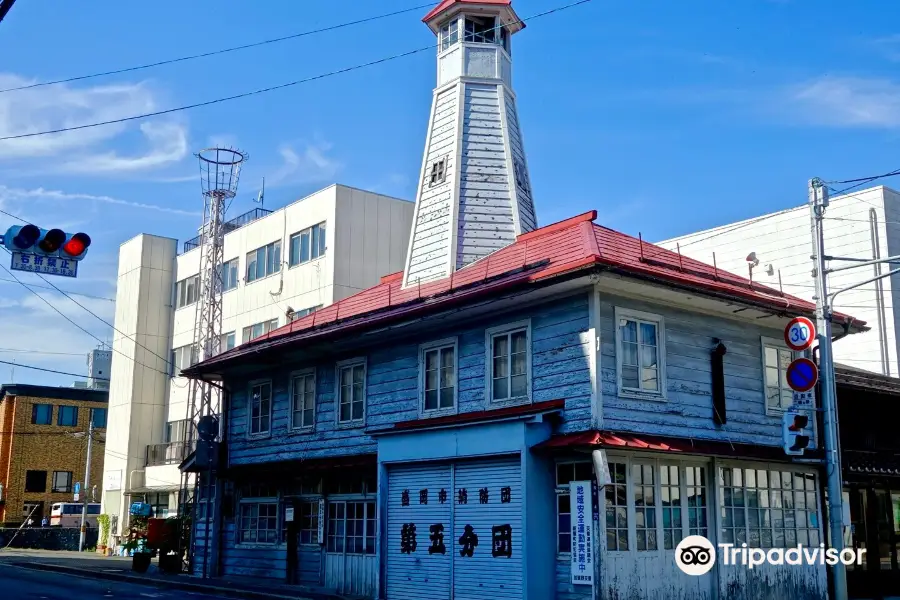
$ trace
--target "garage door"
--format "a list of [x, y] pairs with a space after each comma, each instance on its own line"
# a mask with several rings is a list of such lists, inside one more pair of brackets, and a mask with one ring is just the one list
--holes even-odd
[[523, 577], [522, 516], [523, 502], [519, 459], [483, 463], [460, 463], [455, 466], [454, 480], [457, 496], [454, 506], [454, 539], [457, 551], [453, 555], [453, 600], [499, 600], [523, 597]]
[[510, 459], [394, 468], [389, 471], [386, 591], [387, 600], [472, 600], [521, 598], [523, 593], [523, 574], [522, 521], [523, 499], [519, 458]]
[[454, 548], [451, 537], [452, 490], [450, 465], [432, 465], [392, 469], [389, 473], [387, 535], [386, 595], [389, 600], [449, 600], [451, 587], [451, 558]]

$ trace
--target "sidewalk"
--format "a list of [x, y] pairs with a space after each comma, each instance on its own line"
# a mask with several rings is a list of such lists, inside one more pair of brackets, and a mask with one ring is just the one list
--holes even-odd
[[258, 579], [233, 577], [206, 579], [186, 574], [172, 575], [158, 572], [156, 559], [145, 574], [133, 572], [131, 568], [132, 559], [123, 557], [104, 557], [93, 553], [81, 552], [4, 549], [0, 551], [0, 563], [30, 569], [65, 573], [77, 576], [152, 585], [162, 588], [205, 593], [237, 598], [267, 600], [348, 600], [343, 597], [322, 592], [308, 590], [275, 582], [262, 582]]

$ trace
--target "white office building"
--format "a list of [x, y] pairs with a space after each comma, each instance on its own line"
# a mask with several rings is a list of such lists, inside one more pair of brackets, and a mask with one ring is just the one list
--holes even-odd
[[[192, 349], [199, 294], [199, 238], [179, 244], [175, 239], [142, 233], [120, 247], [112, 362], [107, 437], [105, 446], [103, 512], [117, 517], [113, 535], [122, 533], [130, 503], [139, 500], [150, 503], [156, 516], [176, 515], [181, 477], [178, 467], [189, 451], [184, 442], [190, 383], [176, 374], [197, 359]], [[335, 184], [276, 211], [256, 209], [226, 222], [222, 346], [223, 351], [377, 283], [381, 276], [403, 270], [415, 203]]]
[[[683, 254], [745, 277], [751, 274], [753, 281], [808, 300], [813, 299], [811, 216], [808, 204], [664, 241], [658, 244]], [[900, 193], [886, 187], [880, 186], [832, 198], [825, 214], [825, 255], [869, 260], [900, 255]], [[872, 330], [837, 341], [834, 345], [836, 362], [894, 377], [900, 374], [898, 359], [898, 327], [900, 323], [900, 279], [893, 276], [838, 294], [835, 300], [835, 310], [865, 321]], [[866, 266], [828, 275], [829, 291], [833, 292], [866, 281], [892, 269], [891, 264]], [[848, 262], [830, 261], [830, 267], [847, 266]], [[835, 326], [836, 335], [841, 327]]]

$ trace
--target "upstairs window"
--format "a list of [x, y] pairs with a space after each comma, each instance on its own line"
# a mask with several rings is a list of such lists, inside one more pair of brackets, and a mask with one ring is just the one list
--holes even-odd
[[326, 250], [326, 233], [325, 222], [313, 226], [291, 236], [290, 241], [290, 255], [289, 262], [290, 266], [294, 266], [314, 260], [324, 255]]
[[292, 378], [291, 385], [292, 394], [291, 427], [296, 429], [313, 427], [315, 423], [315, 413], [316, 393], [315, 374], [313, 370], [308, 370], [296, 373]]
[[427, 345], [422, 347], [422, 365], [423, 412], [427, 412], [453, 409], [456, 404], [456, 376], [457, 372], [456, 351], [456, 340], [450, 340]]
[[527, 399], [529, 395], [530, 347], [530, 325], [525, 323], [487, 330], [490, 372], [488, 396], [492, 401], [503, 401]]
[[247, 268], [246, 281], [249, 283], [273, 274], [279, 272], [281, 267], [281, 240], [269, 244], [247, 254]]
[[222, 273], [222, 290], [223, 292], [235, 289], [238, 285], [238, 277], [239, 259], [236, 258], [224, 263]]
[[782, 411], [788, 408], [793, 402], [793, 393], [787, 382], [786, 374], [788, 365], [793, 361], [795, 354], [781, 343], [776, 340], [763, 338], [762, 341], [764, 368], [764, 379], [767, 411]]
[[176, 309], [190, 305], [198, 301], [199, 297], [200, 279], [198, 274], [176, 282]]
[[318, 305], [290, 313], [289, 321], [292, 322], [315, 312], [323, 307], [323, 305]]
[[342, 424], [354, 423], [363, 421], [365, 410], [365, 390], [366, 366], [364, 360], [355, 360], [338, 364], [338, 377], [339, 381], [338, 398], [338, 422]]
[[47, 475], [47, 471], [39, 470], [27, 470], [25, 477], [25, 487], [24, 491], [28, 493], [42, 493], [46, 492]]
[[443, 158], [432, 163], [429, 181], [429, 188], [443, 183], [446, 181], [447, 169], [447, 158]]
[[52, 405], [48, 404], [34, 404], [32, 410], [32, 424], [41, 425], [50, 425], [52, 422]]
[[103, 408], [92, 408], [91, 411], [91, 421], [94, 428], [106, 428], [107, 424], [108, 414], [107, 409]]
[[172, 361], [174, 368], [173, 376], [197, 363], [199, 358], [197, 347], [192, 344], [187, 345], [176, 348], [172, 351], [173, 356]]
[[252, 386], [250, 391], [249, 412], [250, 418], [249, 433], [252, 435], [258, 435], [269, 434], [271, 427], [271, 416], [272, 408], [271, 385], [269, 381]]
[[616, 307], [617, 331], [617, 351], [619, 371], [619, 393], [656, 396], [663, 397], [665, 388], [664, 335], [664, 324], [661, 316]]
[[59, 406], [58, 409], [57, 425], [62, 426], [76, 426], [78, 419], [78, 406]]
[[465, 34], [464, 41], [468, 42], [489, 43], [496, 43], [498, 37], [495, 17], [465, 16]]
[[243, 328], [242, 333], [242, 343], [245, 343], [254, 339], [256, 339], [278, 328], [278, 318], [259, 323]]
[[452, 20], [442, 26], [440, 32], [440, 43], [441, 52], [456, 44], [459, 40], [458, 19], [454, 18]]
[[233, 331], [221, 335], [220, 342], [220, 352], [224, 352], [233, 349], [235, 346], [236, 339], [235, 332]]
[[73, 473], [64, 471], [54, 471], [53, 474], [52, 493], [68, 493], [72, 492], [72, 485]]

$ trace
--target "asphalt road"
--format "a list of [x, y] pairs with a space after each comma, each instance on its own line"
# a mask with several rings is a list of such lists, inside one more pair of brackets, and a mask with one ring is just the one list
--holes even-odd
[[209, 600], [218, 599], [223, 597], [175, 590], [160, 589], [153, 586], [78, 577], [66, 574], [26, 569], [6, 564], [0, 564], [0, 598], [11, 600], [90, 600], [115, 598], [134, 600], [152, 599], [171, 600], [178, 598], [187, 598], [191, 600]]

